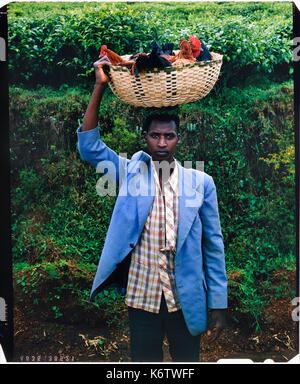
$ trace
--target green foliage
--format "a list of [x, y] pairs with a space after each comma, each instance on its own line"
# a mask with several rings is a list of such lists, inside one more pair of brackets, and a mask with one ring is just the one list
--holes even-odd
[[22, 305], [28, 316], [34, 316], [37, 310], [41, 319], [46, 320], [54, 320], [69, 323], [86, 322], [93, 324], [105, 321], [110, 327], [124, 327], [126, 323], [125, 315], [126, 309], [123, 298], [113, 289], [103, 291], [93, 303], [89, 299], [90, 286], [97, 267], [93, 264], [73, 261], [62, 258], [51, 263], [46, 261], [32, 265], [25, 263], [16, 263], [14, 267], [15, 285], [15, 293], [19, 304]]
[[57, 91], [41, 87], [33, 91], [27, 90], [17, 87], [10, 87], [10, 104], [9, 108], [10, 118], [10, 137], [13, 143], [13, 152], [11, 157], [13, 172], [21, 168], [35, 164], [43, 157], [49, 158], [55, 155], [55, 152], [63, 148], [67, 151], [71, 148], [73, 149], [76, 142], [76, 138], [74, 126], [78, 124], [78, 119], [82, 119], [88, 100], [88, 95], [78, 88], [73, 88], [63, 87]]
[[[296, 293], [289, 279], [290, 276], [288, 271], [292, 270], [295, 274], [295, 258], [293, 254], [286, 257], [278, 257], [265, 262], [249, 257], [249, 259], [242, 268], [236, 268], [230, 271], [231, 267], [229, 265], [229, 298], [230, 306], [233, 310], [235, 319], [240, 322], [243, 327], [250, 328], [254, 328], [259, 332], [264, 324], [264, 312], [273, 299], [280, 298], [288, 298], [291, 300], [294, 298]], [[280, 279], [276, 278], [276, 275], [280, 275]], [[264, 268], [260, 272], [260, 267]]]
[[255, 272], [256, 264], [250, 262], [241, 270], [233, 272], [234, 274], [228, 276], [234, 276], [234, 279], [231, 279], [229, 284], [230, 288], [230, 305], [234, 310], [236, 315], [243, 316], [247, 318], [248, 327], [255, 327], [257, 331], [260, 330], [262, 313], [264, 308], [268, 302], [268, 300], [265, 295], [258, 287], [257, 280]]
[[113, 121], [113, 127], [111, 131], [103, 136], [103, 139], [108, 146], [112, 148], [118, 153], [126, 153], [130, 157], [135, 153], [140, 144], [140, 137], [138, 131], [134, 131], [130, 130], [128, 124], [125, 120], [120, 117], [116, 117]]
[[112, 289], [107, 289], [102, 291], [95, 299], [95, 306], [103, 311], [103, 316], [109, 326], [115, 330], [124, 331], [124, 329], [127, 324], [127, 307], [124, 301], [124, 297], [119, 294], [114, 288], [110, 288]]
[[282, 4], [225, 4], [221, 3], [209, 4], [205, 3], [183, 4], [117, 4], [93, 3], [68, 6], [64, 4], [58, 5], [49, 4], [37, 5], [31, 4], [22, 9], [18, 4], [9, 4], [9, 64], [11, 80], [15, 82], [23, 82], [30, 85], [43, 84], [59, 85], [65, 83], [76, 85], [93, 79], [93, 71], [92, 63], [97, 60], [99, 46], [106, 43], [111, 49], [121, 54], [135, 53], [141, 50], [147, 51], [150, 42], [155, 39], [161, 42], [172, 41], [177, 47], [179, 38], [194, 34], [203, 39], [209, 48], [224, 55], [224, 63], [222, 74], [224, 80], [236, 81], [240, 74], [242, 78], [254, 72], [269, 73], [276, 69], [287, 79], [292, 65], [290, 42], [292, 38], [292, 3]]
[[99, 258], [100, 250], [103, 245], [115, 199], [115, 197], [101, 197], [96, 194], [96, 187], [97, 176], [94, 170], [86, 166], [74, 153], [67, 157], [60, 151], [55, 158], [49, 159], [43, 158], [39, 177], [32, 168], [28, 172], [38, 178], [39, 184], [44, 186], [43, 190], [30, 201], [25, 205], [19, 204], [27, 198], [26, 190], [27, 186], [26, 178], [20, 178], [17, 194], [13, 196], [14, 215], [15, 219], [13, 226], [14, 233], [13, 252], [15, 260], [25, 259], [32, 263], [44, 260], [52, 261], [61, 257], [73, 259], [78, 258], [84, 261], [96, 263]]

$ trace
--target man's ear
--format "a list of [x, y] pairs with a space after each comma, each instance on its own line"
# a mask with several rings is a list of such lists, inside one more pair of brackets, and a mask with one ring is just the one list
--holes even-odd
[[147, 137], [147, 132], [144, 131], [142, 134], [142, 139], [144, 142], [145, 143], [146, 143]]
[[144, 149], [146, 149], [147, 145], [146, 138], [146, 133], [144, 132], [142, 132], [140, 138], [140, 142]]
[[178, 132], [177, 136], [178, 138], [177, 144], [180, 143], [181, 143], [181, 136]]

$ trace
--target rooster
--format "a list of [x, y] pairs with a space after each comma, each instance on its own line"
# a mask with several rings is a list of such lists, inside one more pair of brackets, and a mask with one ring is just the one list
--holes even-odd
[[189, 41], [191, 46], [193, 57], [196, 58], [197, 61], [207, 61], [212, 59], [211, 55], [208, 49], [205, 44], [198, 39], [195, 35], [191, 35], [189, 38]]
[[196, 58], [200, 55], [201, 51], [201, 42], [195, 35], [191, 35], [189, 38], [190, 45], [192, 50], [193, 57]]
[[102, 45], [99, 51], [99, 58], [107, 57], [112, 65], [116, 66], [117, 65], [132, 66], [133, 63], [134, 65], [134, 61], [128, 61], [124, 59], [116, 53], [113, 51], [107, 48], [107, 45]]
[[186, 40], [180, 40], [179, 45], [180, 51], [174, 56], [168, 59], [174, 64], [172, 65], [179, 65], [192, 63], [196, 61], [196, 59], [193, 55], [192, 48], [190, 42]]

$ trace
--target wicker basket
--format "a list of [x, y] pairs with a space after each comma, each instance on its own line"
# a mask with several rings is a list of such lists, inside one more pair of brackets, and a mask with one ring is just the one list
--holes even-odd
[[193, 102], [206, 96], [211, 90], [218, 79], [222, 63], [222, 55], [211, 51], [212, 61], [197, 62], [180, 66], [172, 66], [161, 69], [155, 69], [136, 75], [131, 75], [128, 68], [121, 66], [110, 66], [109, 72], [111, 79], [109, 85], [116, 96], [126, 103], [139, 107], [166, 107]]

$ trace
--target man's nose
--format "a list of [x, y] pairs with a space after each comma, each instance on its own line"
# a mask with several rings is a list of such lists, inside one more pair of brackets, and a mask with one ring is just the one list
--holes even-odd
[[165, 139], [162, 135], [162, 137], [160, 137], [158, 144], [159, 147], [166, 147], [167, 144]]

